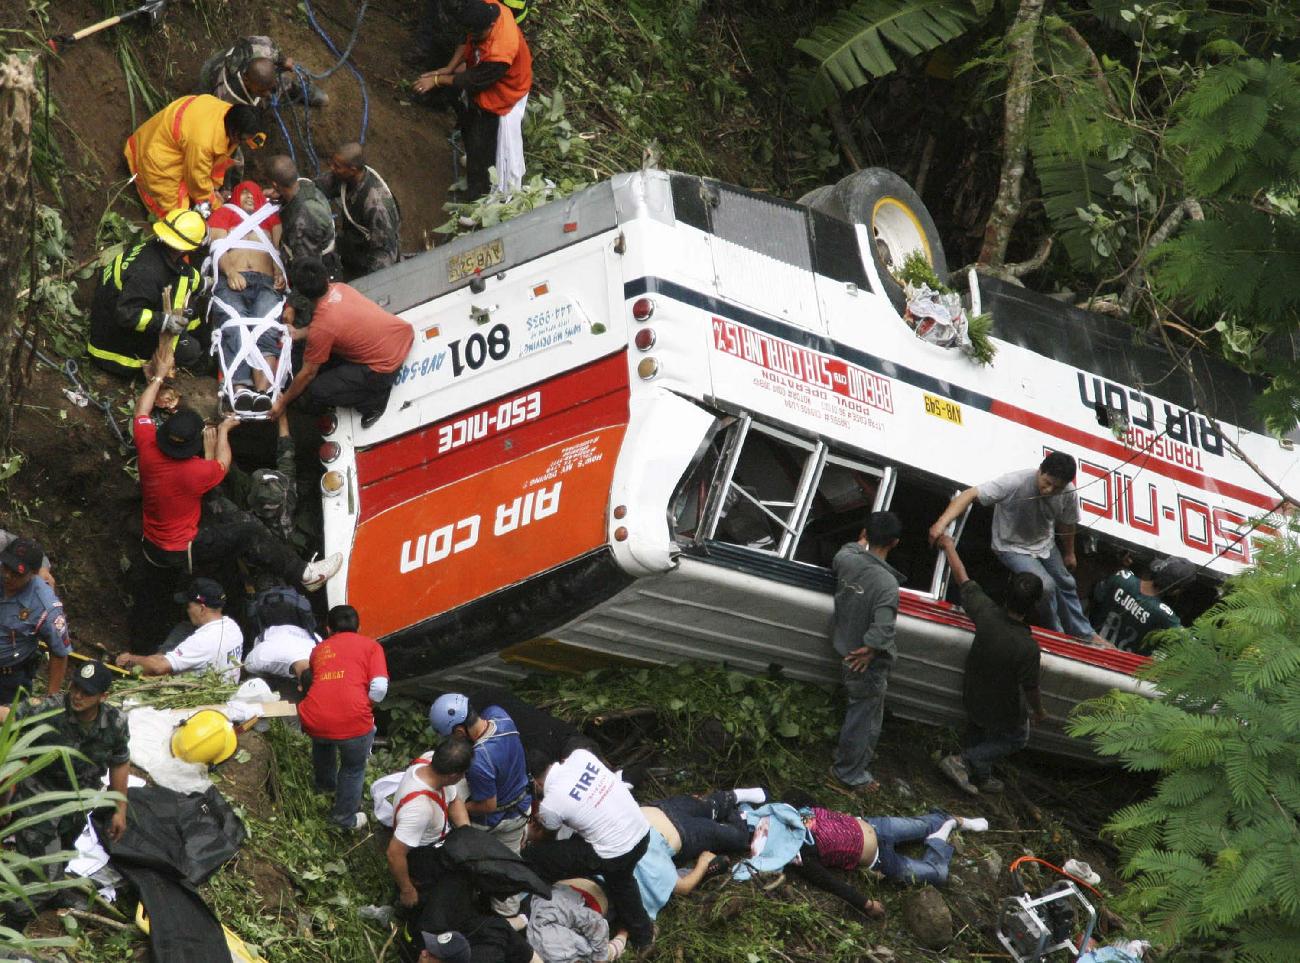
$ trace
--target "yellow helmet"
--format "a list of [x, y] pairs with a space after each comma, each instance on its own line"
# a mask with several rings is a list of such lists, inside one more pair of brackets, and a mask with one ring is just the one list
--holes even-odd
[[223, 713], [214, 709], [204, 709], [194, 714], [173, 732], [171, 743], [172, 755], [190, 763], [216, 765], [228, 759], [237, 749], [237, 738], [232, 723]]
[[162, 220], [156, 221], [153, 225], [154, 232], [165, 244], [174, 249], [187, 252], [194, 250], [203, 244], [206, 237], [207, 227], [202, 215], [198, 211], [191, 209], [170, 211]]

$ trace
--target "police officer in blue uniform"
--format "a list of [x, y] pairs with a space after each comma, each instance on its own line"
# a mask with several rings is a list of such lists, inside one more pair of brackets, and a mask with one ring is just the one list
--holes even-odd
[[50, 586], [38, 576], [44, 555], [42, 547], [30, 538], [17, 538], [0, 553], [0, 579], [3, 583], [0, 598], [0, 704], [10, 705], [20, 688], [31, 689], [39, 657], [39, 642], [44, 641], [51, 652], [48, 691], [53, 694], [61, 688], [70, 651], [67, 623], [62, 604]]

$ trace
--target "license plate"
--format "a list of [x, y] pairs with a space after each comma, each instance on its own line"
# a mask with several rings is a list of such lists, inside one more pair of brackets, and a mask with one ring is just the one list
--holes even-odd
[[926, 393], [924, 397], [924, 405], [926, 413], [958, 425], [962, 425], [962, 412], [960, 404], [941, 397]]
[[448, 274], [449, 282], [454, 282], [494, 267], [502, 262], [504, 257], [504, 240], [498, 239], [491, 242], [477, 246], [461, 254], [450, 256], [448, 263]]

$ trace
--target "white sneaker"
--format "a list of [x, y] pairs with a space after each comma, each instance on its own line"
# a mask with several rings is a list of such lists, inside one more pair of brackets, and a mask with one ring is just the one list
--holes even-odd
[[307, 591], [315, 591], [321, 587], [340, 570], [342, 562], [342, 553], [335, 553], [325, 558], [308, 562], [303, 573], [302, 582]]
[[365, 829], [368, 824], [368, 816], [363, 812], [356, 812], [353, 824], [347, 828], [353, 831], [360, 831]]

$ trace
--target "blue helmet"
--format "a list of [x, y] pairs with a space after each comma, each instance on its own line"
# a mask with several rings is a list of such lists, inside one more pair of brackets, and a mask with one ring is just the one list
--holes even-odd
[[450, 735], [455, 726], [463, 724], [467, 718], [470, 705], [467, 695], [458, 693], [446, 693], [433, 702], [429, 711], [429, 723], [436, 732], [445, 737]]

